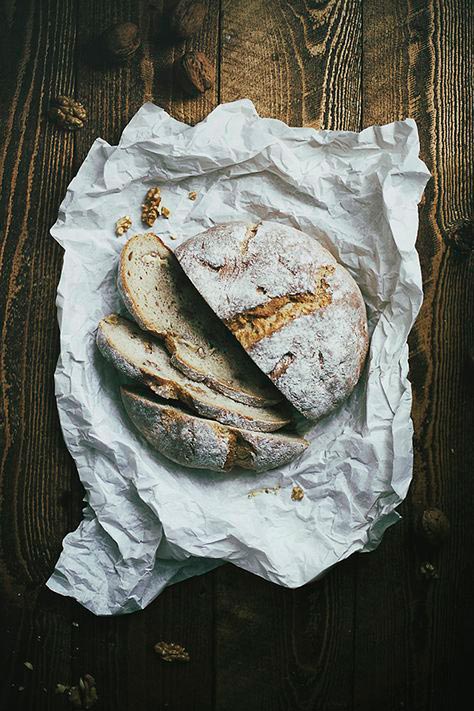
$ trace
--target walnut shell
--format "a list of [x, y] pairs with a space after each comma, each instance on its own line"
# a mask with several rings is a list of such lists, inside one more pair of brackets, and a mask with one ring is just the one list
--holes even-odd
[[432, 546], [439, 546], [445, 541], [449, 534], [450, 526], [449, 521], [445, 514], [438, 508], [428, 508], [422, 512], [418, 522], [418, 532], [421, 537]]
[[198, 0], [180, 0], [176, 6], [171, 19], [171, 28], [176, 35], [181, 38], [187, 38], [199, 31], [203, 23], [207, 13], [207, 7], [205, 3]]
[[178, 79], [181, 86], [185, 92], [191, 95], [204, 92], [213, 86], [215, 79], [215, 71], [214, 67], [207, 57], [201, 52], [190, 51], [184, 54], [178, 61]]
[[84, 124], [87, 119], [87, 114], [82, 104], [67, 96], [61, 95], [54, 100], [48, 112], [48, 117], [56, 123], [62, 128], [72, 131], [83, 128]]
[[115, 62], [120, 63], [125, 62], [133, 56], [140, 46], [141, 42], [138, 28], [134, 23], [128, 22], [115, 24], [106, 29], [102, 34], [103, 50], [106, 57]]

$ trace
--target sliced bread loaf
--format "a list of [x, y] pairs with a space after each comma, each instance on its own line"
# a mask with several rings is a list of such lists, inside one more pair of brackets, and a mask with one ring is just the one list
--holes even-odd
[[105, 358], [113, 364], [120, 372], [136, 381], [149, 386], [155, 393], [166, 399], [173, 399], [182, 401], [198, 414], [224, 423], [251, 430], [272, 431], [279, 429], [290, 422], [290, 418], [274, 408], [265, 407], [259, 408], [237, 402], [201, 383], [194, 382], [172, 365], [167, 351], [159, 341], [143, 331], [134, 323], [120, 316], [113, 314], [100, 321], [98, 326], [96, 340], [99, 349]]
[[258, 407], [277, 402], [282, 399], [277, 390], [246, 354], [244, 350], [228, 332], [187, 278], [170, 249], [153, 233], [133, 236], [125, 245], [121, 253], [118, 277], [118, 287], [127, 309], [141, 328], [154, 334], [164, 341], [174, 365], [193, 380], [201, 382], [237, 401]]
[[150, 445], [174, 462], [189, 467], [219, 471], [227, 471], [236, 466], [259, 472], [284, 465], [302, 453], [308, 445], [307, 441], [295, 435], [259, 432], [240, 429], [195, 416], [156, 397], [129, 387], [121, 387], [121, 394], [123, 403], [129, 417], [137, 429]]
[[214, 311], [239, 341], [253, 360], [295, 407], [309, 419], [317, 419], [331, 412], [351, 393], [361, 374], [368, 348], [367, 315], [361, 292], [353, 278], [317, 240], [292, 227], [272, 222], [253, 224], [237, 222], [216, 226], [186, 241], [175, 252], [187, 275]]

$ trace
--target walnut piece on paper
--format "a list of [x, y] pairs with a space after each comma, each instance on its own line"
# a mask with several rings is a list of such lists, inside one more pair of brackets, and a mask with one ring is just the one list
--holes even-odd
[[190, 662], [190, 655], [184, 647], [178, 644], [161, 641], [154, 646], [154, 651], [161, 657], [163, 661], [170, 662]]
[[188, 194], [188, 196], [189, 200], [194, 201], [197, 199], [197, 192], [195, 191], [190, 191]]
[[121, 236], [131, 227], [132, 223], [130, 216], [126, 215], [116, 221], [115, 226], [115, 232], [117, 236]]
[[161, 201], [160, 187], [153, 187], [148, 190], [146, 194], [144, 203], [142, 205], [142, 209], [141, 218], [143, 223], [150, 227], [153, 225], [160, 213], [159, 208]]
[[304, 492], [303, 490], [300, 486], [296, 485], [292, 488], [291, 497], [292, 501], [301, 501], [304, 497]]

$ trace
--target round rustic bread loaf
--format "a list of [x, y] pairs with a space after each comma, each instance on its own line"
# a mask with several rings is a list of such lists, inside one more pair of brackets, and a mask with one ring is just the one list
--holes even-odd
[[334, 410], [351, 392], [359, 379], [368, 348], [368, 338], [366, 309], [360, 290], [352, 277], [317, 240], [291, 227], [272, 222], [253, 224], [236, 222], [216, 226], [186, 241], [175, 252], [186, 274], [211, 307], [247, 351], [254, 361], [270, 378], [293, 405], [309, 419], [316, 420]]

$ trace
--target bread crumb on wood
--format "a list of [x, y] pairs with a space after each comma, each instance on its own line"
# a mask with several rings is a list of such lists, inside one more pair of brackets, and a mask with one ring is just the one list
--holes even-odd
[[271, 493], [275, 495], [277, 495], [281, 489], [281, 485], [278, 485], [274, 487], [264, 487], [252, 490], [248, 493], [248, 498], [253, 498], [260, 494], [264, 493], [267, 494]]

